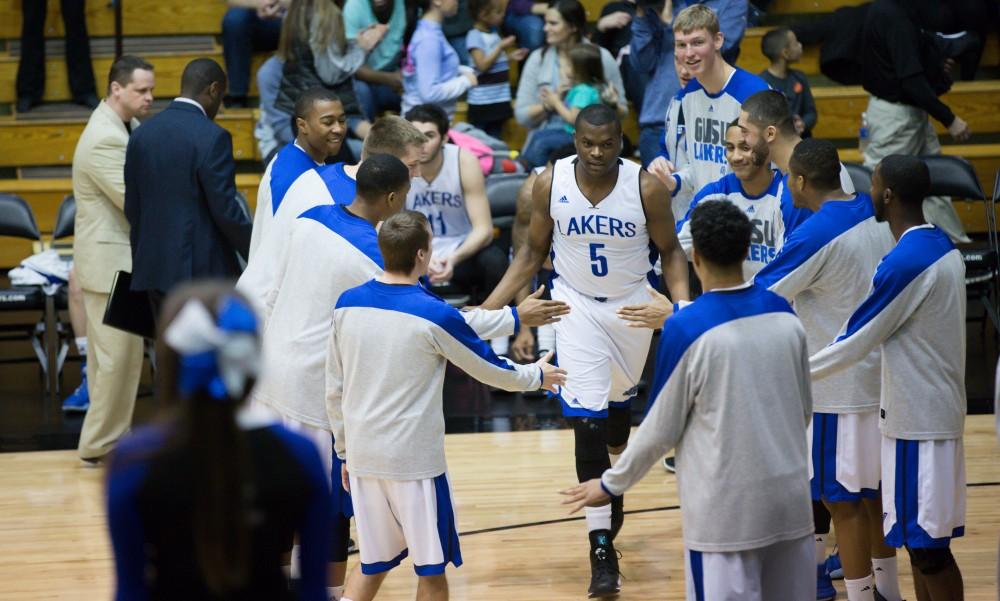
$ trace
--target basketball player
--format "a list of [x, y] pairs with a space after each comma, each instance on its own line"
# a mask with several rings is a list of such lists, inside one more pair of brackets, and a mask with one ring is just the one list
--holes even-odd
[[[657, 180], [634, 163], [619, 158], [622, 141], [621, 124], [614, 110], [600, 103], [583, 108], [576, 119], [574, 139], [578, 155], [558, 161], [536, 179], [528, 240], [516, 255], [504, 278], [482, 306], [491, 310], [504, 306], [540, 269], [546, 257], [553, 253], [552, 299], [565, 301], [573, 310], [555, 325], [559, 364], [573, 374], [571, 383], [556, 390], [564, 415], [574, 423], [577, 476], [581, 482], [600, 476], [625, 449], [631, 424], [630, 400], [635, 396], [653, 332], [634, 332], [615, 316], [616, 308], [646, 300], [645, 282], [650, 269], [649, 244], [651, 240], [659, 250], [670, 292], [677, 301], [688, 297], [687, 262], [675, 236], [666, 190]], [[612, 504], [586, 509], [587, 525], [591, 546], [591, 596], [607, 597], [618, 593], [619, 587], [617, 556], [612, 541], [624, 519], [620, 498]]]
[[[686, 128], [685, 118], [682, 106], [683, 92], [692, 78], [679, 54], [674, 53], [675, 70], [677, 74], [680, 86], [678, 93], [671, 99], [667, 109], [665, 121], [665, 134], [660, 154], [670, 165], [687, 165], [685, 134]], [[696, 191], [689, 187], [678, 191], [673, 196], [671, 204], [674, 217], [677, 222], [684, 218], [690, 208], [690, 204]]]
[[942, 230], [925, 222], [921, 206], [931, 187], [928, 166], [917, 157], [894, 155], [885, 158], [874, 170], [872, 190], [876, 219], [888, 222], [897, 245], [878, 265], [869, 293], [846, 322], [834, 343], [810, 357], [813, 380], [822, 380], [863, 360], [871, 351], [881, 348], [882, 364], [881, 400], [883, 529], [887, 543], [897, 548], [905, 546], [909, 552], [918, 601], [962, 600], [964, 591], [961, 573], [949, 549], [950, 539], [964, 534], [965, 496], [965, 468], [962, 438], [966, 410], [965, 373], [965, 320], [966, 308], [965, 267], [960, 253]]
[[[788, 173], [790, 158], [794, 149], [802, 139], [795, 130], [794, 117], [783, 94], [774, 90], [766, 90], [755, 93], [746, 99], [740, 109], [738, 120], [747, 142], [757, 152], [763, 154], [766, 146], [771, 161], [784, 174]], [[856, 192], [853, 183], [845, 167], [841, 164], [839, 176], [841, 189], [848, 194]], [[786, 182], [783, 182], [783, 196], [788, 195]]]
[[[766, 146], [761, 154], [753, 150], [745, 141], [742, 131], [735, 120], [729, 124], [725, 134], [725, 146], [726, 160], [732, 172], [706, 186], [699, 191], [692, 202], [692, 209], [702, 202], [713, 200], [725, 200], [731, 202], [743, 211], [751, 221], [753, 232], [749, 251], [744, 261], [744, 278], [749, 280], [775, 257], [789, 234], [812, 214], [807, 210], [793, 206], [791, 199], [783, 200], [780, 195], [781, 173], [771, 168]], [[679, 242], [689, 256], [692, 248], [690, 221], [686, 218], [677, 225]]]
[[563, 492], [575, 511], [620, 495], [638, 482], [658, 459], [675, 447], [684, 541], [688, 600], [807, 601], [816, 595], [812, 572], [812, 519], [809, 500], [806, 430], [812, 404], [809, 379], [806, 335], [788, 302], [759, 285], [744, 281], [742, 267], [753, 229], [744, 213], [731, 203], [708, 200], [692, 210], [693, 264], [706, 292], [665, 322], [656, 361], [656, 371], [647, 415], [617, 465], [600, 476]]
[[[321, 166], [315, 171], [308, 172], [286, 192], [280, 205], [285, 208], [279, 213], [276, 209], [270, 220], [266, 210], [262, 215], [259, 203], [254, 228], [258, 228], [258, 218], [262, 227], [257, 253], [253, 253], [237, 284], [237, 290], [249, 297], [256, 305], [263, 324], [270, 318], [267, 300], [280, 278], [279, 270], [286, 259], [290, 224], [305, 211], [315, 206], [338, 203], [351, 204], [357, 191], [355, 179], [359, 165], [348, 166], [343, 163]], [[380, 119], [371, 127], [362, 152], [362, 158], [374, 153], [387, 153], [397, 157], [406, 164], [412, 173], [419, 172], [420, 148], [424, 141], [423, 135], [400, 117], [389, 116]], [[337, 118], [345, 119], [341, 108]], [[299, 123], [300, 132], [303, 125]]]
[[725, 133], [729, 123], [739, 116], [740, 104], [753, 93], [769, 89], [768, 84], [759, 77], [725, 62], [721, 55], [723, 40], [717, 15], [712, 9], [702, 4], [693, 4], [677, 14], [673, 23], [676, 55], [693, 78], [679, 94], [680, 109], [685, 117], [683, 164], [673, 164], [664, 157], [657, 157], [647, 169], [663, 182], [674, 196], [686, 190], [692, 195], [728, 172], [724, 149]]
[[361, 558], [360, 569], [349, 578], [345, 600], [371, 601], [388, 571], [409, 554], [418, 577], [417, 599], [432, 601], [448, 599], [445, 569], [448, 562], [460, 567], [462, 561], [445, 459], [442, 391], [446, 366], [449, 361], [480, 381], [507, 390], [551, 389], [565, 382], [566, 371], [548, 364], [551, 355], [531, 365], [516, 365], [497, 357], [455, 309], [420, 286], [417, 280], [427, 274], [432, 258], [431, 228], [424, 214], [408, 210], [386, 219], [378, 232], [378, 244], [386, 269], [377, 279], [342, 293], [334, 311], [327, 363], [327, 406], [339, 458], [346, 461], [342, 477], [353, 498]]
[[[868, 293], [869, 283], [881, 258], [890, 251], [894, 243], [887, 226], [876, 222], [871, 197], [863, 193], [849, 194], [840, 189], [839, 174], [841, 168], [836, 148], [828, 142], [810, 138], [796, 145], [789, 163], [788, 187], [796, 206], [811, 210], [815, 214], [791, 234], [776, 258], [757, 274], [755, 281], [793, 302], [806, 330], [810, 352], [817, 352], [836, 338], [839, 328]], [[832, 513], [849, 601], [874, 601], [875, 585], [887, 601], [900, 601], [894, 549], [885, 545], [881, 528], [882, 505], [878, 495], [880, 476], [879, 464], [870, 460], [881, 452], [878, 425], [881, 361], [877, 350], [855, 365], [813, 385], [814, 413], [809, 429], [812, 448], [811, 483], [813, 501], [823, 501]], [[825, 570], [826, 565], [817, 565], [817, 571]]]
[[473, 303], [478, 304], [499, 282], [508, 264], [507, 255], [493, 243], [493, 225], [482, 170], [476, 156], [447, 141], [449, 120], [446, 112], [437, 105], [423, 104], [410, 109], [404, 117], [428, 138], [423, 147], [421, 173], [413, 179], [405, 208], [420, 212], [427, 216], [433, 230], [434, 258], [429, 271], [430, 282], [436, 285], [450, 282], [467, 293], [474, 290]]
[[346, 116], [341, 101], [334, 92], [323, 86], [306, 90], [295, 103], [296, 139], [278, 152], [268, 165], [259, 185], [248, 262], [253, 261], [262, 241], [268, 234], [272, 221], [294, 219], [298, 214], [294, 208], [278, 217], [278, 211], [288, 191], [294, 186], [307, 188], [306, 196], [316, 193], [316, 188], [321, 185], [316, 168], [325, 165], [326, 158], [339, 152], [346, 133]]

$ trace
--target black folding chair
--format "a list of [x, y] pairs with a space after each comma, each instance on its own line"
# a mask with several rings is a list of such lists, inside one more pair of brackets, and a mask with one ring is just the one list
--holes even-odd
[[[45, 393], [53, 393], [53, 387], [49, 349], [53, 347], [48, 340], [54, 331], [54, 327], [49, 327], [49, 317], [55, 313], [53, 299], [44, 293], [41, 286], [34, 285], [12, 286], [0, 290], [0, 311], [37, 313], [38, 317], [30, 322], [4, 324], [0, 325], [0, 342], [13, 342], [30, 341], [34, 357], [12, 357], [0, 359], [1, 364], [37, 362], [40, 367]], [[0, 194], [0, 237], [9, 237], [40, 242], [41, 236], [33, 213], [26, 200], [11, 194]]]
[[1000, 334], [1000, 316], [997, 304], [997, 292], [1000, 287], [1000, 252], [994, 203], [997, 199], [998, 191], [995, 186], [993, 202], [989, 200], [983, 191], [974, 169], [968, 161], [960, 157], [939, 155], [921, 157], [927, 165], [930, 172], [931, 187], [930, 195], [954, 197], [983, 203], [986, 214], [987, 244], [966, 245], [961, 249], [966, 267], [966, 282], [968, 298], [979, 300], [996, 331]]
[[856, 192], [870, 194], [871, 190], [872, 170], [862, 164], [846, 163], [844, 165], [848, 173], [855, 188]]

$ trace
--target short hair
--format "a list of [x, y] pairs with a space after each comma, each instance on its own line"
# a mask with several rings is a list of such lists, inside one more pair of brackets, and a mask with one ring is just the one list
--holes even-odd
[[416, 122], [433, 123], [436, 127], [440, 136], [442, 137], [446, 136], [449, 130], [449, 118], [445, 110], [439, 106], [434, 104], [422, 104], [414, 107], [407, 112], [404, 116], [407, 121], [411, 122]]
[[386, 219], [379, 228], [378, 243], [383, 259], [385, 271], [389, 271], [397, 273], [409, 273], [414, 269], [417, 250], [430, 249], [431, 237], [428, 220], [424, 214], [416, 211], [404, 210]]
[[396, 157], [389, 154], [379, 153], [368, 157], [361, 164], [357, 174], [357, 197], [368, 200], [372, 200], [384, 195], [400, 190], [410, 180], [408, 168]]
[[364, 141], [362, 153], [363, 158], [379, 153], [392, 154], [396, 156], [403, 152], [406, 147], [413, 145], [422, 146], [426, 141], [426, 136], [409, 122], [401, 117], [391, 115], [380, 118], [373, 123]]
[[468, 0], [468, 7], [469, 15], [473, 21], [478, 21], [481, 13], [492, 5], [497, 0]]
[[778, 27], [767, 32], [761, 39], [761, 50], [763, 55], [773, 62], [779, 59], [782, 52], [788, 47], [788, 34], [791, 30], [786, 27]]
[[557, 10], [562, 18], [570, 27], [574, 28], [577, 42], [581, 41], [586, 34], [587, 17], [585, 7], [577, 0], [552, 0], [549, 4], [549, 8]]
[[618, 131], [622, 131], [622, 126], [621, 121], [615, 109], [603, 103], [599, 103], [590, 105], [580, 110], [575, 121], [575, 127], [578, 128], [584, 123], [598, 127], [613, 123], [617, 126]]
[[329, 101], [334, 102], [342, 102], [338, 95], [331, 89], [321, 86], [317, 86], [308, 89], [299, 96], [294, 105], [294, 117], [303, 119], [305, 120], [312, 111], [316, 103]]
[[817, 190], [824, 191], [837, 190], [840, 186], [840, 162], [838, 153], [836, 148], [831, 142], [814, 138], [810, 138], [802, 141], [795, 147], [789, 161], [790, 168], [798, 175], [803, 176], [810, 185]]
[[673, 24], [673, 31], [687, 34], [700, 29], [706, 29], [710, 35], [714, 36], [720, 32], [720, 26], [718, 18], [714, 10], [702, 4], [694, 4], [684, 9], [675, 16]]
[[181, 94], [188, 97], [193, 97], [203, 93], [212, 83], [227, 83], [226, 73], [215, 60], [207, 58], [199, 58], [193, 60], [186, 65], [181, 78]]
[[789, 135], [795, 133], [793, 116], [787, 100], [782, 93], [774, 90], [763, 90], [753, 94], [742, 103], [741, 110], [747, 113], [750, 121], [762, 128], [773, 126], [783, 133]]
[[116, 82], [123, 87], [126, 87], [132, 80], [135, 69], [154, 71], [153, 65], [138, 56], [132, 55], [122, 55], [112, 63], [109, 72], [107, 90], [110, 93], [112, 83]]
[[925, 162], [919, 158], [914, 156], [897, 154], [884, 157], [877, 167], [883, 185], [890, 190], [906, 205], [912, 207], [921, 207], [924, 199], [930, 194], [931, 183], [929, 170]]
[[752, 224], [742, 210], [728, 200], [713, 200], [698, 203], [691, 212], [689, 220], [693, 246], [699, 255], [711, 263], [720, 266], [733, 266], [741, 263], [746, 257], [749, 249], [752, 233]]

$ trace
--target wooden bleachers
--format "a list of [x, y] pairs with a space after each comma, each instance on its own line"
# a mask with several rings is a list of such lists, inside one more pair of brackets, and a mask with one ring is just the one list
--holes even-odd
[[[225, 0], [122, 0], [124, 34], [129, 36], [142, 35], [185, 34], [202, 33], [215, 34], [220, 31], [222, 18], [226, 10]], [[88, 32], [91, 36], [114, 36], [114, 13], [108, 0], [86, 0], [86, 17]], [[19, 38], [22, 24], [21, 11], [21, 0], [0, 0], [0, 39], [14, 39]], [[28, 0], [33, 2], [48, 1], [48, 7], [45, 31], [46, 37], [58, 38], [65, 35], [58, 0]]]

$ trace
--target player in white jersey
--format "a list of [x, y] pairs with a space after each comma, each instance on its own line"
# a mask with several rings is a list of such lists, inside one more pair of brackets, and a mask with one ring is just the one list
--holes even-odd
[[810, 358], [813, 380], [821, 380], [855, 364], [876, 349], [881, 348], [882, 368], [880, 414], [882, 474], [883, 528], [889, 545], [908, 548], [918, 600], [937, 601], [963, 599], [962, 576], [949, 548], [951, 538], [964, 535], [966, 491], [963, 434], [966, 409], [965, 367], [966, 302], [965, 269], [961, 254], [942, 229], [926, 223], [921, 206], [931, 186], [927, 165], [917, 157], [894, 155], [885, 158], [876, 168], [871, 182], [876, 219], [887, 221], [898, 244], [878, 265], [869, 293], [841, 329], [836, 341]]
[[[654, 242], [661, 255], [670, 292], [678, 300], [688, 298], [687, 263], [675, 235], [665, 187], [636, 164], [619, 158], [622, 142], [621, 123], [613, 108], [600, 104], [583, 108], [576, 119], [574, 139], [578, 155], [560, 160], [536, 179], [528, 241], [518, 252], [499, 286], [481, 306], [492, 309], [503, 307], [538, 271], [551, 251], [555, 270], [551, 292], [554, 299], [566, 301], [572, 311], [555, 325], [559, 364], [573, 374], [568, 385], [560, 387], [557, 397], [574, 425], [577, 475], [581, 482], [599, 476], [625, 448], [631, 423], [628, 402], [634, 397], [649, 348], [651, 333], [632, 332], [614, 315], [617, 308], [646, 298], [645, 286], [650, 269], [649, 242]], [[587, 510], [587, 526], [590, 534], [592, 578], [589, 592], [594, 596], [611, 596], [619, 591], [617, 560], [612, 540], [623, 520], [621, 501]]]
[[750, 244], [751, 226], [745, 214], [725, 201], [709, 201], [693, 209], [694, 266], [707, 292], [664, 322], [648, 413], [618, 464], [597, 478], [563, 492], [575, 509], [622, 494], [640, 480], [656, 460], [675, 446], [686, 564], [687, 597], [689, 601], [811, 601], [816, 591], [811, 569], [812, 529], [807, 468], [806, 426], [811, 410], [806, 335], [787, 301], [758, 285], [743, 281], [741, 264]]
[[[668, 105], [665, 121], [665, 133], [659, 157], [663, 157], [672, 166], [687, 164], [686, 129], [686, 120], [682, 105], [683, 91], [691, 81], [692, 76], [678, 54], [674, 53], [675, 68], [681, 88]], [[695, 192], [690, 186], [677, 191], [673, 196], [671, 204], [675, 220], [679, 222], [687, 213]]]
[[[868, 293], [869, 283], [881, 258], [891, 250], [894, 242], [887, 226], [876, 222], [872, 200], [866, 193], [848, 194], [839, 188], [840, 165], [836, 148], [828, 142], [809, 138], [797, 145], [790, 160], [788, 187], [796, 204], [815, 213], [788, 237], [777, 257], [755, 276], [757, 282], [793, 302], [806, 330], [810, 352], [815, 353], [833, 341], [844, 322]], [[832, 514], [849, 601], [874, 601], [875, 586], [886, 601], [900, 601], [894, 549], [885, 544], [881, 527], [882, 505], [878, 495], [881, 472], [878, 463], [870, 460], [880, 453], [881, 438], [878, 429], [881, 359], [876, 351], [852, 367], [835, 376], [813, 383], [814, 412], [810, 428], [812, 450], [811, 483], [813, 501], [824, 501]]]
[[755, 153], [746, 143], [741, 130], [734, 120], [726, 131], [726, 160], [733, 172], [702, 188], [695, 197], [687, 216], [677, 224], [678, 238], [686, 254], [690, 256], [692, 245], [689, 215], [699, 203], [712, 200], [725, 200], [739, 207], [749, 218], [753, 227], [750, 249], [744, 261], [744, 278], [749, 280], [776, 256], [788, 235], [812, 214], [807, 210], [793, 206], [790, 198], [785, 200], [780, 196], [781, 173], [772, 169], [767, 157]]
[[[350, 204], [354, 196], [355, 177], [359, 166], [337, 163], [306, 172], [288, 189], [279, 205], [274, 205], [272, 218], [258, 205], [254, 228], [258, 228], [258, 219], [262, 229], [258, 249], [252, 256], [237, 284], [237, 289], [253, 301], [261, 317], [262, 324], [266, 325], [269, 315], [266, 300], [280, 279], [280, 270], [287, 256], [288, 238], [292, 222], [305, 211], [315, 206], [339, 203]], [[406, 164], [412, 174], [419, 173], [419, 152], [424, 140], [423, 135], [403, 119], [394, 116], [381, 118], [371, 127], [362, 152], [362, 159], [371, 154], [384, 153], [394, 155]], [[346, 119], [341, 108], [337, 118]]]
[[658, 177], [674, 195], [686, 190], [692, 195], [709, 183], [718, 179], [729, 171], [725, 156], [724, 142], [727, 125], [738, 117], [740, 104], [753, 93], [770, 88], [760, 77], [725, 62], [721, 55], [723, 40], [717, 16], [712, 9], [702, 4], [693, 4], [677, 14], [673, 23], [675, 53], [694, 78], [678, 95], [685, 122], [683, 164], [672, 163], [663, 157], [657, 157], [648, 167], [649, 171]]
[[417, 283], [426, 274], [432, 257], [431, 232], [425, 215], [407, 210], [385, 220], [378, 233], [378, 244], [386, 269], [378, 278], [341, 294], [334, 309], [327, 364], [327, 408], [339, 458], [346, 461], [342, 477], [353, 496], [361, 556], [360, 569], [350, 576], [344, 601], [371, 601], [387, 573], [409, 555], [418, 576], [417, 600], [442, 601], [449, 597], [445, 570], [448, 562], [460, 567], [462, 560], [445, 458], [442, 390], [448, 361], [481, 381], [512, 391], [548, 388], [565, 381], [566, 371], [548, 364], [550, 356], [531, 365], [515, 365], [496, 356], [468, 325], [459, 312]]
[[412, 108], [404, 117], [427, 137], [423, 151], [420, 175], [414, 178], [406, 202], [406, 209], [420, 212], [427, 216], [434, 233], [434, 259], [428, 274], [431, 283], [435, 285], [449, 283], [466, 292], [474, 292], [473, 303], [481, 302], [500, 280], [508, 264], [506, 253], [493, 243], [493, 224], [481, 166], [474, 155], [447, 141], [449, 122], [447, 113], [437, 105], [423, 104]]

